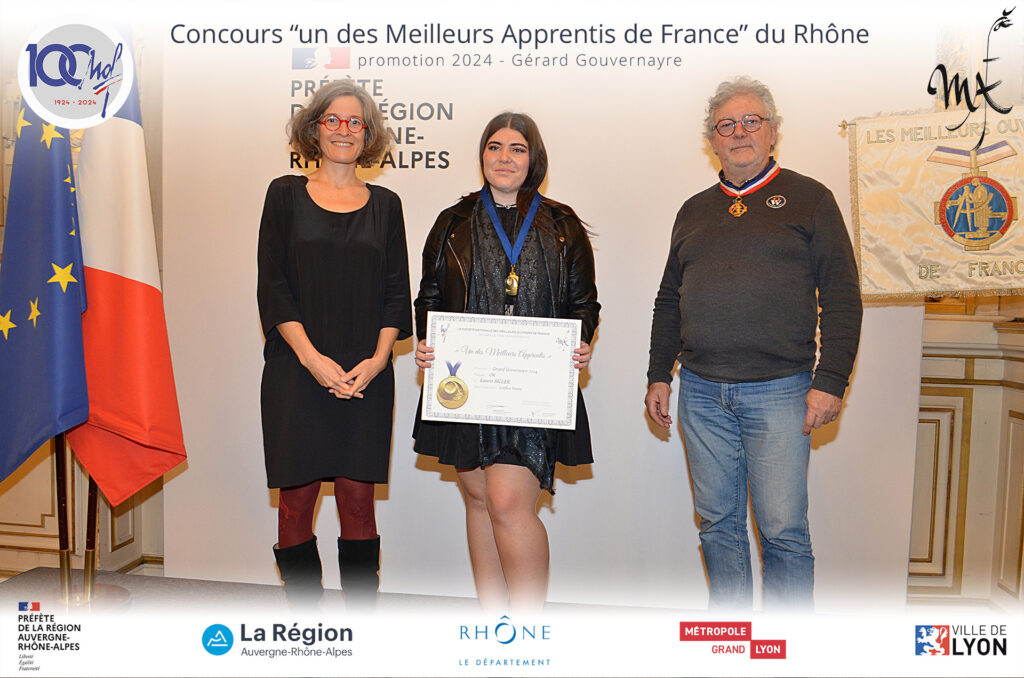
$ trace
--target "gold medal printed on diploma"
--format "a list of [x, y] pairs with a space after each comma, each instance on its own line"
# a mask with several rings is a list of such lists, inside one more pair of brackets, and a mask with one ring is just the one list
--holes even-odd
[[448, 409], [456, 409], [464, 405], [468, 400], [468, 387], [464, 381], [455, 375], [461, 364], [461, 360], [453, 365], [449, 362], [446, 363], [450, 372], [450, 376], [445, 378], [439, 383], [436, 396], [439, 403], [444, 407]]

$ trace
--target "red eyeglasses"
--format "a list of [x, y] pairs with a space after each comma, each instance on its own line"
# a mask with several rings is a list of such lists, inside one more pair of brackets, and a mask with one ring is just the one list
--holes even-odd
[[344, 122], [350, 133], [355, 134], [361, 131], [366, 125], [364, 121], [357, 117], [343, 118], [334, 114], [328, 114], [317, 122], [322, 125], [329, 131], [333, 132], [338, 130]]

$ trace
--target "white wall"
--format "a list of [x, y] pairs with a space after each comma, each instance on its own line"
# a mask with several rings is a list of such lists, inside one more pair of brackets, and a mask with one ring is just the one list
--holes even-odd
[[[447, 170], [388, 170], [367, 176], [399, 193], [404, 201], [414, 290], [418, 281], [420, 247], [437, 212], [481, 183], [475, 155], [479, 132], [491, 115], [508, 108], [530, 112], [541, 126], [552, 162], [545, 193], [572, 205], [598, 234], [594, 244], [603, 317], [585, 390], [595, 446], [592, 476], [555, 484], [559, 493], [540, 508], [552, 542], [551, 600], [701, 607], [707, 598], [691, 496], [678, 429], [663, 441], [643, 413], [650, 315], [675, 212], [685, 198], [715, 181], [715, 171], [700, 134], [704, 102], [719, 81], [746, 72], [772, 86], [783, 117], [779, 162], [830, 185], [849, 222], [849, 148], [837, 125], [844, 118], [931, 107], [924, 85], [936, 61], [936, 34], [922, 3], [888, 4], [884, 14], [853, 3], [803, 4], [733, 3], [729, 5], [641, 2], [579, 3], [519, 3], [516, 14], [477, 2], [471, 11], [442, 3], [286, 4], [284, 10], [258, 6], [241, 20], [220, 4], [178, 7], [151, 21], [163, 25], [163, 82], [142, 84], [164, 89], [163, 216], [164, 293], [189, 466], [166, 481], [166, 573], [171, 576], [265, 583], [278, 582], [271, 550], [277, 526], [271, 493], [265, 488], [259, 410], [262, 337], [255, 303], [256, 237], [264, 192], [269, 179], [286, 172], [284, 125], [289, 111], [291, 79], [308, 73], [290, 70], [290, 48], [299, 44], [286, 32], [284, 45], [177, 46], [166, 40], [171, 25], [322, 26], [444, 23], [463, 26], [550, 25], [615, 27], [620, 39], [614, 46], [582, 45], [540, 49], [539, 54], [681, 55], [684, 66], [658, 72], [634, 69], [515, 69], [508, 64], [515, 47], [352, 47], [352, 55], [489, 53], [507, 63], [486, 68], [351, 70], [353, 77], [380, 78], [389, 102], [454, 102], [455, 121], [419, 123], [422, 147], [449, 150], [452, 164]], [[840, 423], [815, 435], [811, 466], [811, 526], [816, 555], [819, 610], [862, 604], [900, 607], [905, 591], [923, 309], [914, 304], [868, 307], [852, 388]], [[378, 492], [378, 523], [383, 542], [382, 588], [389, 591], [470, 596], [473, 591], [463, 528], [463, 509], [452, 475], [412, 453], [410, 434], [419, 385], [408, 340], [399, 345], [391, 483]], [[622, 31], [635, 22], [651, 26], [751, 26], [741, 45], [644, 47], [621, 44]], [[869, 45], [754, 45], [752, 32], [767, 22], [791, 30], [794, 23], [868, 28]], [[339, 529], [329, 497], [317, 520], [327, 585], [338, 586], [332, 546]]]

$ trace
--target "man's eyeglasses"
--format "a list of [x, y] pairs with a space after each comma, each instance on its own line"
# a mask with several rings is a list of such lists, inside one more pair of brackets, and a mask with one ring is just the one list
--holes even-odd
[[338, 130], [344, 122], [350, 133], [355, 134], [359, 132], [366, 126], [364, 121], [359, 118], [354, 116], [350, 118], [343, 118], [334, 114], [328, 114], [317, 122], [322, 125], [329, 131], [333, 132]]
[[743, 117], [741, 121], [737, 121], [730, 119], [724, 119], [715, 124], [714, 128], [721, 137], [728, 137], [734, 134], [736, 126], [739, 122], [747, 133], [752, 133], [758, 131], [762, 126], [763, 122], [771, 120], [755, 114], [749, 114]]

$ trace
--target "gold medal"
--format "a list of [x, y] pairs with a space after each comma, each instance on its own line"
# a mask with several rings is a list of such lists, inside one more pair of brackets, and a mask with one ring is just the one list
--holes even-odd
[[[741, 186], [737, 186], [725, 178], [724, 171], [720, 174], [720, 181], [719, 186], [726, 195], [733, 197], [733, 201], [727, 210], [735, 218], [741, 217], [748, 211], [748, 207], [743, 202], [743, 196], [752, 194], [762, 188], [779, 175], [780, 169], [773, 158], [769, 158], [769, 162], [765, 169], [757, 176], [747, 181]], [[782, 207], [786, 202], [784, 197], [780, 195], [769, 197], [767, 203], [768, 207], [777, 208]]]
[[437, 399], [440, 404], [446, 408], [451, 409], [456, 409], [462, 406], [468, 399], [468, 387], [465, 382], [456, 376], [457, 371], [462, 364], [461, 360], [453, 365], [451, 362], [446, 361], [450, 376], [442, 380], [439, 384], [437, 390]]
[[516, 274], [513, 266], [505, 281], [505, 294], [511, 296], [517, 296], [518, 292], [519, 276]]
[[[496, 211], [489, 187], [485, 186], [481, 191], [480, 195], [495, 231], [511, 266], [510, 272], [505, 279], [505, 295], [513, 297], [518, 296], [519, 277], [515, 270], [515, 265], [526, 242], [526, 238], [541, 203], [541, 197], [540, 193], [534, 193], [530, 206], [516, 236], [515, 246], [511, 243], [503, 225]], [[518, 212], [514, 216], [518, 220]]]
[[442, 380], [439, 385], [437, 391], [437, 398], [439, 403], [446, 408], [451, 409], [456, 409], [465, 404], [468, 399], [468, 388], [464, 381], [453, 375]]
[[731, 215], [737, 218], [742, 216], [747, 211], [747, 207], [743, 204], [741, 195], [737, 195], [729, 209]]

